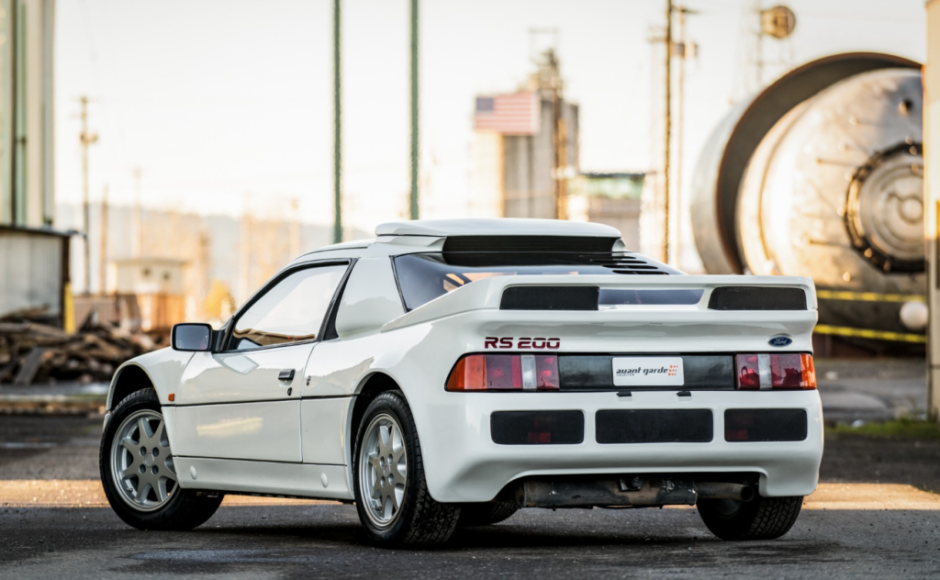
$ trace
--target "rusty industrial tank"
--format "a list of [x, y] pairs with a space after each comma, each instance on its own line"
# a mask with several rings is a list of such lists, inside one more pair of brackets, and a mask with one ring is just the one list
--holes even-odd
[[697, 165], [693, 182], [692, 222], [695, 241], [706, 271], [717, 274], [740, 273], [810, 276], [820, 291], [820, 331], [847, 337], [876, 350], [918, 349], [926, 325], [922, 134], [923, 92], [919, 64], [901, 57], [875, 53], [849, 53], [822, 58], [799, 67], [733, 110], [715, 130]]

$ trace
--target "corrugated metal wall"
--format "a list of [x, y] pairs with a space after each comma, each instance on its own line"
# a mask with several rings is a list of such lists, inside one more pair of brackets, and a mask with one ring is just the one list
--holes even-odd
[[63, 272], [62, 264], [63, 256], [63, 239], [59, 236], [7, 230], [0, 230], [0, 316], [22, 309], [46, 308], [49, 316], [61, 319], [62, 314]]

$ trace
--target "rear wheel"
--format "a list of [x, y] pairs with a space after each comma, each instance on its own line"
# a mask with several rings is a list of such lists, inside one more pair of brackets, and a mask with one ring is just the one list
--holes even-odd
[[112, 508], [123, 521], [137, 529], [160, 530], [187, 530], [197, 527], [209, 519], [217, 509], [223, 498], [221, 493], [184, 490], [179, 487], [173, 458], [158, 397], [153, 389], [145, 389], [131, 394], [121, 401], [114, 410], [103, 435], [99, 457], [99, 464], [102, 482], [106, 496]]
[[357, 509], [361, 521], [373, 541], [388, 546], [438, 545], [447, 541], [455, 529], [460, 513], [459, 507], [434, 501], [427, 488], [420, 445], [411, 412], [400, 390], [379, 394], [367, 408], [359, 427], [353, 459], [354, 487]]
[[514, 515], [519, 508], [515, 502], [503, 501], [492, 501], [492, 502], [469, 504], [462, 504], [460, 517], [458, 522], [458, 526], [480, 526], [494, 524], [505, 520]]
[[745, 540], [776, 539], [787, 533], [792, 527], [800, 513], [803, 497], [790, 497], [768, 498], [758, 496], [749, 502], [716, 499], [699, 501], [697, 505], [699, 513], [708, 529], [719, 538], [726, 540]]

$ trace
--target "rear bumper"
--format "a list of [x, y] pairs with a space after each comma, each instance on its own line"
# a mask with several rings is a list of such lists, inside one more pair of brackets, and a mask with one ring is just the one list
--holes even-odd
[[[726, 391], [694, 391], [690, 397], [680, 397], [673, 391], [634, 391], [632, 397], [618, 397], [615, 392], [583, 393], [434, 393], [425, 404], [412, 405], [420, 437], [427, 481], [432, 497], [441, 502], [479, 502], [492, 500], [509, 482], [525, 477], [540, 475], [608, 474], [759, 473], [759, 490], [762, 496], [805, 496], [815, 491], [823, 449], [823, 420], [820, 398], [817, 391], [744, 392]], [[714, 419], [714, 438], [706, 443], [599, 444], [594, 436], [596, 411], [624, 409], [710, 409]], [[584, 439], [582, 443], [567, 445], [499, 445], [493, 442], [490, 431], [490, 415], [496, 411], [528, 411], [532, 410], [581, 410], [584, 416]], [[804, 409], [807, 415], [807, 438], [797, 442], [727, 442], [724, 433], [724, 410], [737, 408], [762, 409]]]

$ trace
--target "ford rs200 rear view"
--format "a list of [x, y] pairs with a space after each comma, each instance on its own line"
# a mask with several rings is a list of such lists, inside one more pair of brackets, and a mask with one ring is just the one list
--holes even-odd
[[616, 230], [596, 224], [509, 219], [415, 221], [379, 225], [375, 239], [330, 246], [295, 259], [245, 303], [221, 328], [185, 323], [174, 328], [173, 347], [133, 359], [119, 369], [111, 385], [101, 455], [101, 473], [109, 501], [122, 520], [141, 529], [194, 528], [210, 518], [225, 494], [259, 494], [354, 502], [369, 538], [383, 546], [445, 543], [457, 527], [495, 524], [523, 508], [631, 508], [695, 505], [709, 531], [726, 540], [771, 539], [787, 533], [799, 515], [803, 497], [815, 491], [823, 447], [823, 425], [810, 339], [817, 318], [815, 288], [806, 277], [690, 276], [624, 248]]

